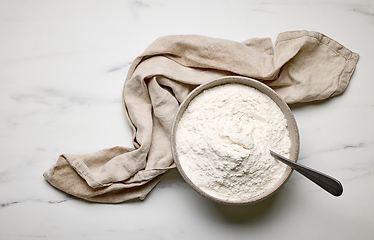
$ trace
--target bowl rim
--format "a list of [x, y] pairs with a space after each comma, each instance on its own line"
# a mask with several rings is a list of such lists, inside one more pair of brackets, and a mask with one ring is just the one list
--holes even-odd
[[194, 183], [187, 175], [184, 171], [178, 157], [176, 145], [176, 135], [178, 124], [190, 102], [199, 94], [205, 90], [211, 88], [221, 85], [230, 84], [242, 84], [256, 89], [268, 96], [274, 101], [281, 110], [285, 116], [287, 121], [287, 128], [290, 135], [291, 145], [290, 155], [289, 159], [293, 161], [297, 162], [299, 153], [299, 147], [300, 143], [298, 127], [292, 112], [285, 100], [276, 93], [272, 88], [257, 80], [251, 78], [239, 76], [227, 76], [225, 77], [217, 78], [200, 85], [190, 92], [180, 105], [177, 112], [174, 117], [172, 126], [171, 139], [171, 145], [172, 155], [176, 166], [183, 179], [196, 191], [209, 199], [219, 203], [230, 205], [243, 205], [255, 203], [263, 200], [274, 194], [289, 178], [294, 170], [287, 166], [285, 172], [278, 182], [276, 183], [274, 188], [270, 188], [262, 194], [242, 201], [229, 201], [215, 197], [207, 193], [197, 186]]

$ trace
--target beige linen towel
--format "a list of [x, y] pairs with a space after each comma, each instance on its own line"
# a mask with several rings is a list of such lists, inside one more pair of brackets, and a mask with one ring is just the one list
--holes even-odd
[[233, 41], [194, 35], [178, 36], [167, 36], [159, 38], [146, 49], [143, 54], [136, 58], [130, 67], [123, 91], [124, 108], [133, 132], [134, 149], [118, 147], [103, 150], [90, 154], [63, 154], [58, 158], [57, 163], [44, 173], [46, 180], [55, 187], [71, 195], [93, 202], [116, 203], [138, 198], [143, 199], [160, 180], [167, 170], [174, 167], [170, 144], [170, 137], [173, 119], [179, 105], [192, 89], [201, 84], [222, 76], [237, 75], [254, 78], [268, 85], [284, 98], [287, 103], [307, 102], [325, 99], [341, 94], [346, 88], [357, 63], [359, 56], [332, 39], [318, 32], [302, 31], [293, 31], [279, 34], [274, 48], [270, 38], [258, 38], [250, 39], [242, 43]]

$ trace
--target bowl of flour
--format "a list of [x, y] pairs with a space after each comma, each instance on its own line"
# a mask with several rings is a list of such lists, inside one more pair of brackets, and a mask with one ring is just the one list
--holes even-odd
[[232, 76], [214, 80], [195, 88], [181, 104], [174, 120], [171, 139], [173, 156], [177, 167], [183, 179], [199, 193], [212, 200], [220, 203], [237, 205], [255, 203], [268, 197], [278, 190], [286, 181], [292, 173], [292, 169], [271, 156], [269, 149], [293, 161], [297, 161], [299, 149], [299, 137], [297, 125], [290, 109], [283, 99], [272, 89], [258, 81], [249, 78]]

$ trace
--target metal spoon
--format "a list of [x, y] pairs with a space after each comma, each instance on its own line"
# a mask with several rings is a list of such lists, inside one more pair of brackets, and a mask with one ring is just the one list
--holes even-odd
[[270, 154], [274, 157], [292, 168], [312, 181], [328, 192], [335, 196], [339, 196], [342, 194], [343, 190], [342, 184], [337, 180], [325, 174], [310, 168], [298, 163], [292, 161], [270, 150]]

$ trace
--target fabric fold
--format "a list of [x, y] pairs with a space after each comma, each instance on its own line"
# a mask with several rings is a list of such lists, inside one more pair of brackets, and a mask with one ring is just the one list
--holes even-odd
[[225, 76], [235, 75], [253, 78], [266, 84], [272, 88], [290, 104], [327, 99], [344, 92], [355, 69], [359, 56], [334, 40], [318, 32], [302, 31], [292, 31], [279, 34], [273, 47], [271, 38], [254, 38], [241, 42], [194, 35], [175, 35], [158, 38], [139, 56], [134, 60], [128, 72], [123, 89], [123, 106], [133, 133], [134, 148], [117, 147], [106, 149], [90, 154], [62, 154], [54, 165], [43, 174], [46, 179], [52, 186], [73, 196], [94, 202], [117, 203], [135, 199], [144, 199], [168, 170], [175, 167], [170, 146], [170, 137], [173, 120], [180, 104], [194, 88], [208, 81]]

